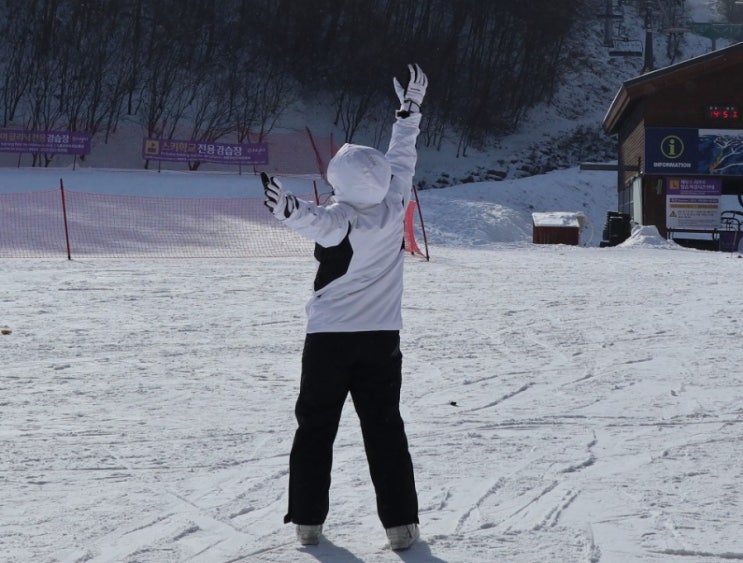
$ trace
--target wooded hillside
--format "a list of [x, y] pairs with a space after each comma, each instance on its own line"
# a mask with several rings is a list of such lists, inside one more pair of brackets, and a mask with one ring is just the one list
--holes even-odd
[[63, 129], [109, 135], [124, 115], [139, 121], [149, 136], [167, 138], [177, 135], [209, 141], [227, 137], [238, 142], [258, 140], [269, 131], [298, 97], [308, 95], [327, 98], [348, 142], [361, 129], [382, 132], [394, 100], [390, 76], [407, 77], [406, 62], [418, 62], [431, 77], [431, 93], [426, 102], [425, 144], [437, 147], [445, 132], [457, 134], [460, 151], [513, 129], [528, 108], [550, 97], [568, 60], [564, 42], [580, 17], [599, 11], [593, 0], [313, 0], [5, 0], [0, 3], [1, 80], [0, 93], [1, 126], [43, 130]]

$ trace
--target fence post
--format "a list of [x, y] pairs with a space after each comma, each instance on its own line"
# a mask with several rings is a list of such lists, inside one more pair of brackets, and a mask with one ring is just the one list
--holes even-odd
[[65, 232], [66, 243], [67, 253], [68, 260], [71, 260], [71, 251], [69, 233], [67, 214], [66, 207], [66, 202], [62, 178], [60, 178], [60, 188], [62, 207]]
[[306, 126], [305, 128], [310, 140], [316, 159], [318, 167], [318, 170], [322, 179], [327, 183], [326, 167], [323, 159], [317, 146], [313, 135], [309, 127]]
[[315, 199], [316, 206], [320, 204], [319, 192], [318, 191], [317, 184], [315, 180], [313, 180], [313, 187]]
[[425, 254], [426, 261], [430, 260], [429, 250], [428, 245], [426, 232], [420, 202], [418, 197], [418, 193], [415, 185], [412, 186], [413, 192], [418, 210], [419, 217], [421, 224], [421, 228], [424, 242]]

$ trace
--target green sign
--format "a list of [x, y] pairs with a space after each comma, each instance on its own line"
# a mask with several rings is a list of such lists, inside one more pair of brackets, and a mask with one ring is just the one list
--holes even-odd
[[712, 22], [692, 22], [689, 29], [694, 33], [711, 39], [726, 38], [743, 40], [743, 24], [724, 23]]

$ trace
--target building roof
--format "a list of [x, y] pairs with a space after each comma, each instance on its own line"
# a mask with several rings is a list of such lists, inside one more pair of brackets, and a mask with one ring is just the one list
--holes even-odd
[[536, 227], [559, 227], [582, 228], [585, 221], [585, 215], [580, 212], [561, 212], [536, 212], [532, 213], [533, 225]]
[[683, 83], [694, 77], [714, 71], [740, 65], [743, 72], [743, 41], [730, 46], [702, 55], [653, 71], [648, 72], [635, 78], [625, 81], [616, 95], [605, 116], [602, 124], [604, 131], [608, 134], [616, 134], [624, 118], [637, 102], [652, 95], [657, 91]]

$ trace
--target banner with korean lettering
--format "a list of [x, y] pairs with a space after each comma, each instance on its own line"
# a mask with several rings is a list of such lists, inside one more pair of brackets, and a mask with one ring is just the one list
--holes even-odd
[[666, 219], [667, 227], [672, 229], [703, 230], [713, 230], [718, 228], [720, 224], [720, 205], [722, 190], [722, 180], [718, 178], [689, 177], [672, 177], [667, 179], [666, 196]]
[[141, 156], [145, 159], [179, 162], [205, 162], [221, 164], [244, 165], [263, 165], [268, 164], [268, 145], [264, 143], [226, 143], [194, 141], [144, 138]]
[[0, 152], [84, 155], [90, 154], [91, 148], [91, 135], [85, 132], [53, 131], [18, 130], [0, 129]]

